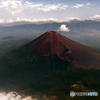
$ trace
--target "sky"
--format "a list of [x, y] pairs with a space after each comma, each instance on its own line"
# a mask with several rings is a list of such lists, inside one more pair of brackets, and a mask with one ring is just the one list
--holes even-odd
[[42, 22], [52, 21], [57, 22], [61, 22], [73, 20], [75, 19], [80, 20], [100, 20], [100, 9], [99, 4], [100, 6], [100, 0], [0, 0], [0, 23], [5, 23], [18, 22], [22, 21], [37, 22], [44, 21]]

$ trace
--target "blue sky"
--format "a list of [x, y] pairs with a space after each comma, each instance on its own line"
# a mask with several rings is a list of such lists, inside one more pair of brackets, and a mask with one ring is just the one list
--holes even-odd
[[75, 19], [82, 20], [99, 20], [100, 18], [100, 9], [99, 4], [100, 6], [100, 1], [98, 0], [0, 0], [0, 23], [7, 23], [11, 22], [26, 21], [34, 22], [45, 21], [53, 21], [57, 22], [68, 21]]

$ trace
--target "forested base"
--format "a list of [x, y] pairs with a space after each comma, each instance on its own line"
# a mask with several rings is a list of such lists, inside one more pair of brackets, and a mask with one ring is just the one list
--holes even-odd
[[[54, 56], [40, 56], [33, 54], [28, 54], [22, 53], [24, 54], [19, 54], [7, 55], [3, 58], [1, 59], [0, 66], [0, 89], [5, 91], [17, 91], [18, 93], [22, 93], [26, 95], [30, 95], [37, 94], [37, 93], [44, 94], [48, 96], [57, 96], [57, 100], [98, 100], [100, 99], [99, 97], [92, 98], [90, 97], [75, 97], [73, 98], [69, 97], [70, 91], [92, 91], [96, 91], [100, 93], [100, 80], [99, 75], [100, 77], [100, 71], [96, 70], [88, 69], [90, 70], [85, 69], [77, 68], [77, 66], [70, 63], [62, 60], [57, 56], [53, 55]], [[78, 85], [78, 88], [74, 87], [71, 87], [75, 84]]]

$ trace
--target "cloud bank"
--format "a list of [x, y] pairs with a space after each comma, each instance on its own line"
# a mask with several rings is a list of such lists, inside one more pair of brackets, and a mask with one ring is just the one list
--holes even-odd
[[45, 22], [59, 22], [57, 23], [62, 22], [67, 22], [75, 20], [81, 21], [90, 20], [95, 20], [100, 21], [100, 16], [98, 13], [97, 15], [91, 16], [87, 18], [74, 17], [59, 19], [61, 18], [30, 18], [22, 17], [24, 18], [17, 17], [14, 19], [0, 19], [0, 24], [8, 23], [19, 22], [30, 22], [34, 23]]

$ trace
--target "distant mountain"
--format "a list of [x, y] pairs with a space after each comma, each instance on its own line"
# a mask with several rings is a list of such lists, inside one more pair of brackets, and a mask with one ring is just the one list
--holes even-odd
[[52, 30], [57, 31], [62, 24], [63, 24], [67, 25], [70, 29], [72, 31], [65, 33], [67, 32], [61, 32], [61, 34], [63, 34], [69, 38], [78, 42], [82, 43], [82, 44], [90, 46], [96, 48], [100, 48], [100, 38], [99, 40], [100, 36], [100, 21], [93, 21], [89, 20], [83, 21], [79, 21], [75, 20], [75, 21], [66, 22], [58, 23], [53, 22], [51, 23], [47, 22], [49, 23], [31, 23], [25, 22], [13, 23], [0, 27], [0, 38], [8, 36], [13, 36], [17, 38], [25, 38], [23, 39], [28, 38], [35, 37], [35, 38], [42, 34], [43, 33], [47, 31], [48, 31]]

